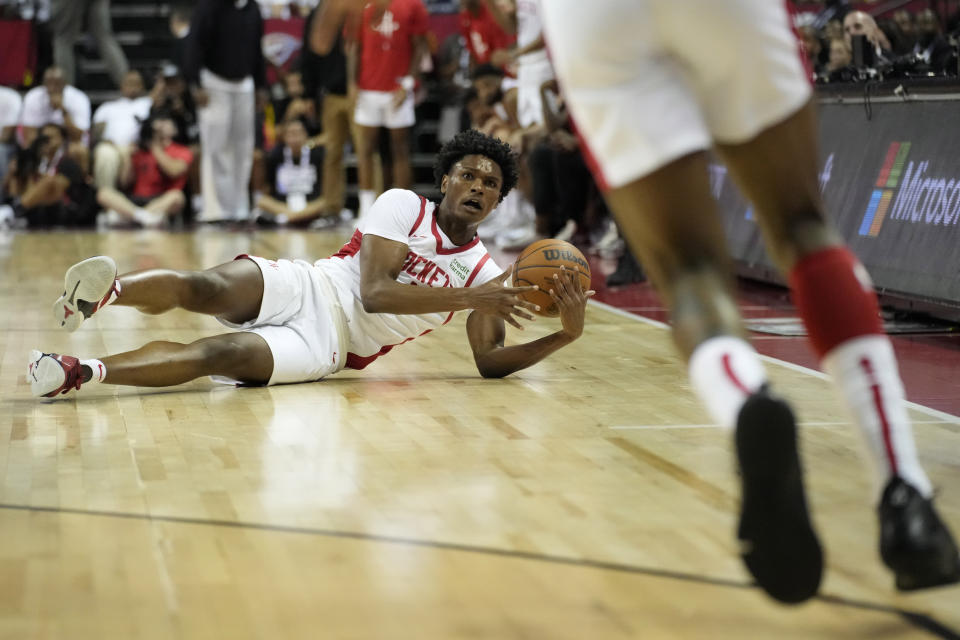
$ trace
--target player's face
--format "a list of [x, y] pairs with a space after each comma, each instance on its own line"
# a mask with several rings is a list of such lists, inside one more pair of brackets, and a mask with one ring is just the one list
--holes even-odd
[[43, 83], [49, 94], [62, 93], [66, 85], [66, 83], [62, 73], [59, 68], [50, 68], [44, 73]]
[[284, 128], [284, 142], [286, 146], [293, 150], [300, 150], [306, 144], [308, 137], [307, 132], [303, 125], [300, 121], [293, 120], [287, 123]]
[[475, 154], [466, 156], [453, 165], [441, 184], [444, 200], [449, 200], [452, 205], [451, 210], [478, 222], [483, 220], [498, 205], [503, 178], [502, 172], [498, 164], [485, 156]]
[[487, 105], [491, 105], [498, 101], [502, 81], [501, 78], [495, 75], [487, 75], [474, 79], [473, 84], [481, 101]]
[[140, 73], [136, 71], [129, 71], [124, 77], [120, 87], [121, 93], [124, 97], [132, 99], [138, 97], [143, 91], [144, 86], [142, 77]]

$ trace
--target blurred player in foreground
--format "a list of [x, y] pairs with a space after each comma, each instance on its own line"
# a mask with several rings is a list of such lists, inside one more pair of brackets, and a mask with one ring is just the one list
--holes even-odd
[[793, 414], [788, 405], [770, 392], [759, 356], [746, 340], [733, 294], [732, 273], [717, 205], [709, 191], [707, 150], [714, 147], [756, 209], [769, 253], [788, 280], [812, 344], [865, 439], [876, 470], [881, 556], [903, 591], [960, 581], [960, 561], [953, 538], [934, 510], [931, 485], [918, 460], [894, 353], [880, 322], [877, 299], [866, 271], [827, 220], [818, 190], [817, 125], [807, 77], [784, 3], [765, 0], [596, 0], [550, 0], [542, 3], [544, 33], [573, 117], [595, 161], [593, 168], [629, 244], [641, 259], [671, 310], [675, 342], [688, 363], [693, 387], [715, 421], [734, 430], [743, 491], [739, 535], [745, 564], [766, 593], [783, 602], [800, 602], [817, 593], [824, 558], [807, 510]]
[[584, 290], [572, 271], [559, 274], [551, 295], [560, 308], [561, 330], [531, 342], [504, 347], [505, 322], [522, 329], [518, 319], [532, 320], [539, 307], [518, 297], [538, 287], [504, 287], [510, 272], [497, 267], [475, 233], [478, 226], [517, 183], [517, 166], [509, 146], [475, 131], [465, 131], [441, 148], [434, 171], [443, 198], [439, 206], [408, 190], [393, 189], [380, 196], [351, 239], [337, 254], [313, 263], [246, 256], [204, 271], [149, 270], [118, 276], [114, 261], [104, 256], [87, 259], [67, 270], [64, 294], [53, 306], [59, 324], [70, 331], [108, 304], [129, 306], [154, 315], [178, 308], [214, 316], [224, 325], [240, 330], [189, 343], [151, 342], [138, 350], [90, 360], [33, 351], [27, 373], [34, 395], [54, 397], [90, 382], [154, 387], [174, 385], [207, 375], [254, 385], [314, 381], [346, 368], [361, 369], [399, 345], [447, 324], [458, 310], [473, 310], [465, 325], [478, 371], [485, 377], [502, 377], [532, 365], [582, 335], [586, 302], [593, 292]]

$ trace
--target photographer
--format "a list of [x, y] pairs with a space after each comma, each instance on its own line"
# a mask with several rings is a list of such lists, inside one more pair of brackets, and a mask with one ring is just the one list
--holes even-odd
[[873, 17], [862, 11], [854, 11], [847, 14], [843, 21], [844, 37], [853, 54], [854, 65], [862, 68], [875, 69], [889, 65], [894, 57], [889, 39], [879, 27]]
[[288, 121], [284, 127], [282, 144], [275, 147], [268, 156], [266, 176], [270, 193], [259, 196], [255, 206], [264, 213], [258, 220], [263, 223], [284, 224], [309, 221], [318, 217], [325, 208], [325, 200], [321, 195], [324, 155], [323, 147], [309, 147], [308, 124], [303, 115]]
[[18, 217], [25, 218], [29, 228], [39, 228], [59, 225], [78, 226], [93, 224], [96, 213], [96, 206], [93, 189], [88, 183], [81, 168], [67, 153], [66, 130], [61, 125], [49, 123], [40, 127], [31, 145], [19, 151], [4, 181], [3, 191], [9, 195], [11, 204]]
[[118, 216], [146, 227], [162, 227], [169, 217], [182, 211], [185, 204], [185, 197], [182, 190], [186, 182], [187, 171], [193, 158], [191, 151], [186, 147], [174, 142], [177, 131], [173, 118], [165, 114], [153, 114], [142, 126], [138, 150], [132, 156], [131, 162], [121, 179], [122, 184], [131, 185], [129, 197], [111, 187], [101, 187], [97, 192], [97, 202], [106, 209], [116, 213], [107, 215], [111, 223], [119, 222]]

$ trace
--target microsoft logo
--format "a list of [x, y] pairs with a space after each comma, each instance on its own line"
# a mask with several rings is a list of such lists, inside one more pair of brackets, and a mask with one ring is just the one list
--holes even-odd
[[903, 168], [911, 146], [911, 142], [892, 142], [888, 150], [876, 182], [864, 217], [858, 232], [861, 236], [876, 237], [881, 229], [903, 172]]

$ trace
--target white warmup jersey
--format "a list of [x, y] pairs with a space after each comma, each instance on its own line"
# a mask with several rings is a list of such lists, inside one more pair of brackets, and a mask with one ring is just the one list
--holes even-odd
[[314, 263], [333, 281], [348, 325], [349, 349], [346, 368], [361, 369], [396, 346], [420, 336], [449, 322], [455, 313], [449, 312], [414, 315], [365, 312], [361, 301], [359, 253], [363, 235], [374, 235], [405, 244], [410, 248], [397, 279], [400, 284], [435, 287], [474, 287], [484, 284], [502, 273], [477, 236], [465, 245], [457, 246], [439, 229], [435, 216], [437, 206], [409, 190], [393, 189], [381, 195], [364, 218], [350, 241], [337, 254]]

